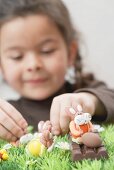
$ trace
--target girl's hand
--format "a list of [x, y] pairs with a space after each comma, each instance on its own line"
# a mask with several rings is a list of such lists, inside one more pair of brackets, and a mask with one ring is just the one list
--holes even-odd
[[58, 135], [62, 133], [67, 133], [69, 129], [69, 123], [71, 120], [70, 111], [67, 110], [71, 107], [74, 108], [75, 111], [78, 111], [78, 109], [81, 105], [83, 111], [91, 113], [91, 115], [95, 115], [94, 114], [96, 110], [97, 104], [99, 101], [96, 96], [92, 95], [94, 94], [83, 92], [79, 92], [81, 93], [69, 93], [58, 96], [54, 98], [52, 104], [50, 114], [50, 118], [52, 125], [53, 128], [52, 129], [54, 135]]
[[20, 113], [10, 104], [7, 102], [1, 99], [0, 100], [0, 138], [1, 138], [8, 141], [15, 141], [23, 135], [24, 135], [26, 129], [28, 125], [27, 124], [27, 123]]

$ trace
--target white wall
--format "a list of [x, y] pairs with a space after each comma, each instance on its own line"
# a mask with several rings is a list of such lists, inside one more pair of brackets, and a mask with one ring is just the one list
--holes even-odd
[[[95, 73], [96, 76], [100, 79], [105, 81], [109, 86], [114, 88], [114, 36], [114, 0], [63, 0], [69, 8], [74, 24], [78, 30], [80, 30], [81, 33], [83, 38], [84, 43], [85, 44], [81, 45], [81, 50], [84, 56], [84, 61], [86, 68], [86, 70], [89, 70]], [[7, 98], [11, 98], [16, 97], [12, 91], [0, 80], [0, 97]]]
[[84, 45], [82, 48], [85, 57], [84, 59], [86, 66], [87, 69], [93, 71], [98, 78], [104, 80], [109, 86], [114, 88], [114, 0], [63, 0], [66, 4], [70, 10], [71, 15], [76, 27], [81, 31], [85, 45], [85, 49], [83, 50]]

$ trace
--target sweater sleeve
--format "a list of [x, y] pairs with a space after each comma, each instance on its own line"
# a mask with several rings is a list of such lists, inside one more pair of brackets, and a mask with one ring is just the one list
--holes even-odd
[[104, 106], [106, 112], [106, 116], [105, 117], [101, 117], [96, 115], [93, 116], [93, 120], [96, 121], [103, 121], [108, 123], [112, 123], [113, 122], [114, 124], [114, 90], [110, 89], [108, 89], [108, 87], [102, 82], [95, 81], [93, 82], [85, 88], [82, 88], [75, 91], [76, 93], [83, 92], [88, 92], [93, 94], [101, 101]]

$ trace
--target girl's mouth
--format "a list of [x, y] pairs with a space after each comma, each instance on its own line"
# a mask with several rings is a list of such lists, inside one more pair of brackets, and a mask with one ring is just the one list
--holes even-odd
[[38, 84], [42, 84], [46, 82], [47, 80], [47, 78], [40, 78], [36, 79], [30, 79], [25, 82], [32, 85], [33, 83], [33, 85]]

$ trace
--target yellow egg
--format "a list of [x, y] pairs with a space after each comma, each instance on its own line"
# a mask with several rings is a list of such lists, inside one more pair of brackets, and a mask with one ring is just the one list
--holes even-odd
[[9, 158], [8, 155], [9, 154], [4, 153], [2, 157], [3, 160], [7, 160]]
[[32, 154], [34, 156], [38, 156], [42, 154], [45, 148], [45, 146], [39, 142], [39, 141], [35, 139], [35, 140], [30, 141], [27, 145], [26, 149], [28, 153]]

